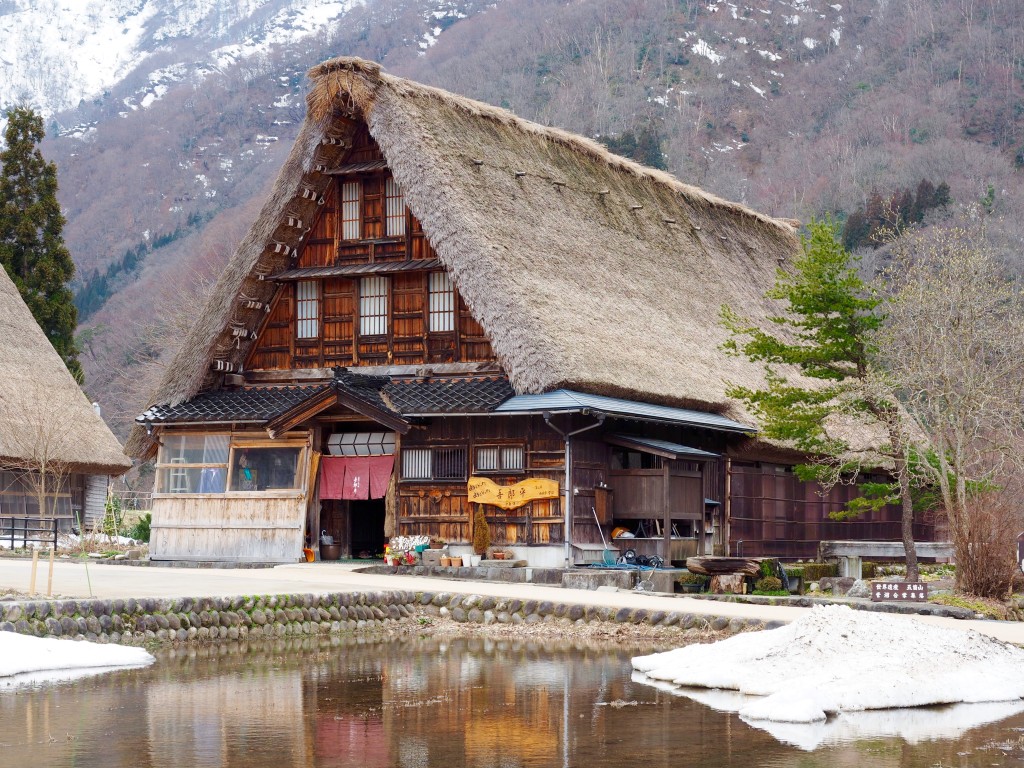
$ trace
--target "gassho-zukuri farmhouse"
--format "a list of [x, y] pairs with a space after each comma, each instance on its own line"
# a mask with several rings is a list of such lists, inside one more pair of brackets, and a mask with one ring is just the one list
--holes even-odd
[[[539, 567], [593, 561], [616, 527], [635, 533], [631, 548], [679, 561], [689, 555], [733, 553], [742, 540], [742, 555], [811, 556], [822, 539], [900, 539], [898, 511], [889, 508], [842, 524], [828, 519], [855, 492], [843, 485], [825, 496], [792, 474], [799, 456], [756, 438], [756, 425], [725, 393], [728, 384], [757, 385], [760, 367], [721, 351], [720, 307], [725, 303], [758, 320], [774, 310], [764, 298], [778, 267], [801, 249], [793, 222], [773, 219], [610, 153], [586, 138], [519, 119], [506, 111], [384, 73], [377, 63], [340, 57], [313, 68], [307, 118], [257, 220], [241, 242], [129, 440], [130, 455], [157, 460], [151, 543], [152, 560], [294, 562], [326, 532], [346, 557], [380, 553], [389, 535], [433, 535], [456, 546], [472, 542], [475, 506], [482, 503], [492, 543]], [[931, 532], [920, 525], [914, 537], [928, 540]]]

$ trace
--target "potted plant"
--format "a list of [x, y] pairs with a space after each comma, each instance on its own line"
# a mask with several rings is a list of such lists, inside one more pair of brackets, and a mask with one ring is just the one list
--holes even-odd
[[686, 593], [699, 593], [703, 591], [707, 582], [707, 576], [701, 574], [686, 572], [679, 576], [676, 582], [679, 592]]
[[453, 567], [462, 567], [463, 563], [463, 558], [460, 556], [452, 556], [450, 559], [450, 565]]
[[446, 544], [446, 540], [438, 536], [430, 536], [429, 545], [429, 549], [443, 549]]
[[452, 558], [446, 554], [447, 555], [442, 555], [440, 559], [440, 563], [441, 567], [450, 567], [452, 564]]

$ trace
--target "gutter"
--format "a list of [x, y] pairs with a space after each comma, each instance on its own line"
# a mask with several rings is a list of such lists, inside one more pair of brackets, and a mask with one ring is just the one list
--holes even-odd
[[[562, 436], [565, 443], [565, 490], [564, 515], [565, 537], [565, 567], [571, 567], [572, 526], [574, 489], [572, 483], [572, 465], [571, 438], [575, 435], [594, 429], [603, 425], [606, 417], [604, 413], [595, 413], [596, 423], [571, 431], [565, 432], [551, 422], [554, 412], [542, 412], [541, 414], [546, 424], [557, 433]], [[579, 412], [585, 415], [590, 415], [589, 409], [581, 409], [577, 411], [568, 411], [569, 414]]]

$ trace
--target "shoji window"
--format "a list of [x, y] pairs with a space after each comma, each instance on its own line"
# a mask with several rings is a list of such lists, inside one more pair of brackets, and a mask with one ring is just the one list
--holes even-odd
[[383, 335], [388, 332], [388, 304], [389, 278], [381, 276], [371, 276], [360, 279], [360, 335], [364, 336]]
[[408, 448], [402, 450], [402, 478], [408, 480], [427, 480], [432, 479], [432, 453], [430, 448], [420, 448], [412, 449]]
[[385, 192], [386, 206], [386, 236], [401, 236], [405, 234], [406, 228], [406, 219], [404, 198], [401, 189], [395, 180], [389, 176], [386, 182]]
[[455, 294], [454, 287], [447, 272], [434, 272], [429, 274], [428, 292], [429, 296], [429, 332], [444, 332], [453, 331], [455, 327]]
[[304, 339], [315, 338], [319, 337], [319, 303], [318, 286], [316, 281], [298, 281], [296, 285], [297, 313], [297, 338]]
[[361, 184], [357, 182], [347, 182], [342, 185], [341, 201], [342, 240], [356, 240], [360, 238], [361, 227], [360, 200]]

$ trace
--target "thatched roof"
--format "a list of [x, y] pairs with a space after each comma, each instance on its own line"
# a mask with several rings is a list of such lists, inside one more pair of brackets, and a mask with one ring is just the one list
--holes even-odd
[[[248, 345], [234, 343], [226, 329], [232, 321], [245, 322], [239, 296], [267, 301], [273, 286], [256, 278], [284, 267], [279, 245], [299, 246], [301, 233], [287, 230], [287, 215], [311, 218], [318, 193], [330, 182], [324, 171], [341, 160], [356, 121], [365, 121], [431, 243], [473, 313], [484, 328], [517, 393], [535, 393], [562, 388], [738, 414], [725, 395], [726, 381], [750, 385], [761, 381], [761, 368], [723, 354], [719, 347], [726, 334], [717, 322], [721, 305], [729, 303], [756, 320], [772, 310], [763, 297], [778, 264], [800, 248], [791, 222], [776, 220], [618, 156], [586, 138], [525, 121], [503, 110], [383, 73], [376, 63], [342, 57], [314, 67], [307, 119], [262, 212], [221, 277], [212, 300], [175, 359], [153, 402], [175, 404], [216, 383], [210, 362], [217, 357], [240, 364]], [[129, 451], [141, 454], [148, 445], [138, 429], [129, 442]]]
[[96, 412], [35, 320], [6, 271], [0, 268], [0, 373], [0, 468], [28, 469], [41, 460], [61, 462], [70, 470], [90, 474], [121, 474], [131, 467], [114, 435]]

